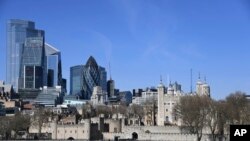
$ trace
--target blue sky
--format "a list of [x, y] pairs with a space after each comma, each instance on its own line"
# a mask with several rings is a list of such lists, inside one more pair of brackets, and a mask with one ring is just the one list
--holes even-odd
[[219, 99], [225, 98], [229, 93], [239, 90], [246, 92], [250, 94], [250, 24], [250, 3], [246, 0], [147, 0], [42, 0], [38, 1], [30, 0], [0, 0], [0, 80], [5, 80], [6, 42], [6, 23], [8, 19], [22, 19], [34, 21], [36, 24], [36, 28], [45, 30], [46, 38], [46, 42], [61, 50], [63, 63], [63, 75], [69, 83], [69, 68], [74, 65], [85, 64], [90, 55], [94, 56], [98, 64], [107, 68], [110, 61], [111, 67], [112, 77], [116, 82], [116, 87], [122, 90], [131, 90], [134, 88], [144, 88], [148, 86], [157, 86], [160, 80], [160, 75], [162, 75], [164, 84], [168, 84], [168, 76], [173, 81], [177, 81], [182, 84], [183, 91], [190, 92], [190, 69], [193, 68], [193, 86], [198, 77], [198, 72], [200, 72], [202, 77], [206, 76], [207, 80], [211, 87], [212, 98]]

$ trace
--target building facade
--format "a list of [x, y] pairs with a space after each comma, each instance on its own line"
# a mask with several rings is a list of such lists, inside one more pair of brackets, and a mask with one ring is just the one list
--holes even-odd
[[62, 84], [62, 71], [61, 56], [61, 52], [57, 49], [51, 45], [47, 43], [45, 43], [45, 48], [46, 62], [46, 66], [47, 82], [47, 86], [50, 87], [61, 86]]
[[85, 66], [84, 67], [82, 77], [82, 82], [83, 80], [82, 85], [83, 83], [82, 88], [83, 93], [82, 98], [85, 99], [90, 99], [91, 95], [92, 95], [94, 86], [101, 86], [100, 82], [101, 80], [99, 68], [97, 63], [95, 59], [91, 56], [90, 57], [87, 62]]
[[81, 80], [83, 69], [84, 66], [82, 65], [78, 65], [76, 66], [70, 67], [70, 94], [73, 95], [77, 95], [81, 96], [82, 95], [81, 92], [82, 81]]
[[[18, 88], [23, 88], [24, 86], [24, 66], [27, 65], [39, 65], [37, 64], [30, 64], [35, 62], [31, 62], [36, 61], [40, 66], [43, 62], [43, 55], [44, 35], [44, 31], [35, 29], [35, 23], [31, 21], [21, 20], [16, 19], [12, 19], [7, 22], [7, 45], [6, 66], [6, 81], [8, 84], [12, 84], [15, 91], [18, 92]], [[37, 56], [32, 56], [32, 52], [28, 51], [32, 47], [34, 52], [40, 52]], [[29, 53], [31, 53], [30, 55], [29, 57]], [[34, 61], [33, 59], [35, 57]]]

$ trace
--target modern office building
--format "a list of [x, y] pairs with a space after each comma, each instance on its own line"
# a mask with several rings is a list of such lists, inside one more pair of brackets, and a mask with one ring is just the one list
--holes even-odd
[[99, 67], [94, 57], [90, 56], [85, 66], [84, 65], [81, 81], [82, 79], [82, 97], [80, 98], [86, 99], [90, 99], [93, 92], [93, 88], [96, 86], [101, 86], [104, 91], [106, 91], [107, 85], [107, 74], [105, 68], [104, 68], [100, 66]]
[[115, 81], [111, 79], [107, 81], [107, 89], [108, 97], [116, 96], [115, 95]]
[[27, 89], [27, 88], [30, 89], [38, 89], [43, 87], [43, 68], [39, 66], [24, 66], [24, 78], [23, 76], [24, 83], [24, 87], [22, 88]]
[[24, 66], [41, 66], [42, 68], [44, 56], [44, 31], [35, 29], [35, 23], [31, 21], [22, 20], [16, 19], [12, 19], [7, 22], [7, 42], [6, 69], [6, 83], [9, 84], [13, 85], [14, 90], [18, 93], [18, 88], [23, 88], [24, 86]]
[[[44, 77], [44, 54], [44, 35], [43, 31], [37, 35], [42, 37], [30, 37], [26, 38], [25, 45], [24, 43], [23, 51], [21, 54], [21, 61], [20, 59], [21, 64], [19, 82], [19, 89], [22, 88], [35, 88], [43, 87], [44, 81], [46, 80]], [[32, 87], [29, 86], [27, 87], [26, 84], [27, 81], [32, 81], [34, 82], [29, 82], [29, 84], [32, 83], [37, 84]], [[35, 78], [31, 79], [28, 79], [33, 76]], [[32, 68], [34, 68], [33, 70], [32, 72]]]
[[73, 95], [77, 95], [81, 96], [82, 95], [81, 92], [82, 82], [81, 80], [84, 66], [82, 65], [78, 65], [76, 66], [70, 67], [70, 94]]
[[61, 56], [61, 52], [57, 49], [51, 45], [47, 43], [45, 43], [45, 47], [46, 63], [46, 67], [45, 65], [47, 72], [47, 86], [50, 87], [61, 86], [62, 80], [62, 73]]

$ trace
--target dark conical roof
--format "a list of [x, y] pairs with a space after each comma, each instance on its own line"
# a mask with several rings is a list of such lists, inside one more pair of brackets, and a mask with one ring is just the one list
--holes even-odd
[[90, 56], [88, 60], [87, 61], [86, 66], [88, 66], [97, 67], [98, 69], [98, 65], [96, 61], [93, 56]]

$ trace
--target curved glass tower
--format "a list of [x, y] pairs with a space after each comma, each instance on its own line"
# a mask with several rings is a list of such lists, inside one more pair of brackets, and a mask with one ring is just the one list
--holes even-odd
[[82, 87], [82, 98], [85, 99], [90, 99], [91, 96], [93, 91], [93, 87], [95, 86], [99, 86], [101, 85], [100, 83], [101, 77], [99, 76], [101, 76], [98, 65], [97, 64], [95, 60], [92, 56], [90, 56], [85, 66], [84, 67], [82, 77], [83, 84]]

